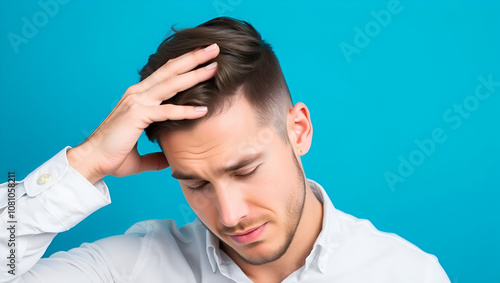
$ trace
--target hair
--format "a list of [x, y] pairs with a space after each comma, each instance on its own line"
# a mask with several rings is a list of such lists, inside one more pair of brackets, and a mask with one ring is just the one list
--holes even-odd
[[263, 40], [258, 32], [250, 23], [226, 17], [218, 17], [193, 28], [178, 30], [172, 27], [173, 34], [166, 38], [159, 46], [155, 54], [150, 55], [147, 64], [139, 71], [141, 82], [169, 60], [196, 49], [201, 48], [217, 43], [220, 49], [220, 53], [217, 57], [197, 67], [205, 66], [215, 61], [218, 65], [216, 75], [212, 78], [178, 93], [171, 98], [162, 102], [164, 104], [207, 106], [208, 110], [206, 115], [199, 119], [169, 120], [150, 124], [145, 130], [147, 137], [154, 143], [163, 132], [184, 129], [189, 129], [204, 119], [219, 114], [226, 106], [230, 105], [232, 98], [239, 94], [243, 95], [256, 112], [256, 118], [261, 125], [272, 125], [284, 141], [288, 143], [288, 138], [286, 126], [286, 114], [292, 105], [292, 99], [278, 60], [270, 44]]

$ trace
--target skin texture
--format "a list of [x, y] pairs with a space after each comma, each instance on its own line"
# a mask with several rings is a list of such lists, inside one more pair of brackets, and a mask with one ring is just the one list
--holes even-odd
[[[164, 134], [159, 141], [172, 170], [172, 175], [178, 179], [187, 201], [207, 228], [220, 239], [221, 248], [237, 263], [248, 276], [256, 282], [273, 282], [280, 281], [304, 264], [305, 259], [320, 231], [322, 218], [322, 205], [313, 195], [307, 183], [299, 159], [299, 154], [309, 149], [312, 136], [312, 129], [307, 108], [300, 103], [290, 110], [286, 118], [290, 142], [285, 142], [272, 127], [259, 125], [256, 120], [254, 111], [242, 95], [238, 95], [223, 113], [202, 122], [190, 130], [181, 130]], [[251, 231], [258, 227], [263, 227], [256, 238], [247, 243], [239, 243], [231, 236]]]

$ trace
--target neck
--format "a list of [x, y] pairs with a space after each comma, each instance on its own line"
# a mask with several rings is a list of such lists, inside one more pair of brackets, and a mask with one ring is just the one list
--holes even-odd
[[306, 197], [302, 216], [293, 239], [286, 253], [277, 260], [269, 263], [257, 266], [246, 263], [237, 256], [233, 256], [229, 254], [234, 261], [253, 282], [281, 282], [292, 273], [304, 265], [307, 257], [310, 253], [317, 238], [322, 229], [323, 211], [322, 203], [317, 199], [308, 184], [306, 183]]

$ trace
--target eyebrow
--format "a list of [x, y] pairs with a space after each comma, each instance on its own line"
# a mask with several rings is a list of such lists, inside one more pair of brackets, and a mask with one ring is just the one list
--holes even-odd
[[[263, 152], [259, 152], [248, 156], [247, 156], [238, 161], [234, 164], [229, 166], [228, 167], [221, 170], [219, 170], [225, 173], [230, 173], [238, 170], [253, 163], [258, 160], [262, 158], [264, 154]], [[172, 171], [172, 172], [171, 176], [176, 179], [181, 180], [199, 180], [203, 179], [203, 178], [195, 174], [191, 174], [182, 172], [175, 170], [177, 171]]]

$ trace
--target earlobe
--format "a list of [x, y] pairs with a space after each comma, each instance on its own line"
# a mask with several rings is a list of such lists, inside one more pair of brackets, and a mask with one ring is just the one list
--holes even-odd
[[312, 136], [313, 130], [309, 111], [306, 105], [302, 103], [297, 103], [289, 112], [289, 127], [288, 127], [290, 135], [289, 137], [292, 144], [295, 150], [298, 155], [303, 155], [307, 153], [311, 145], [312, 140]]

